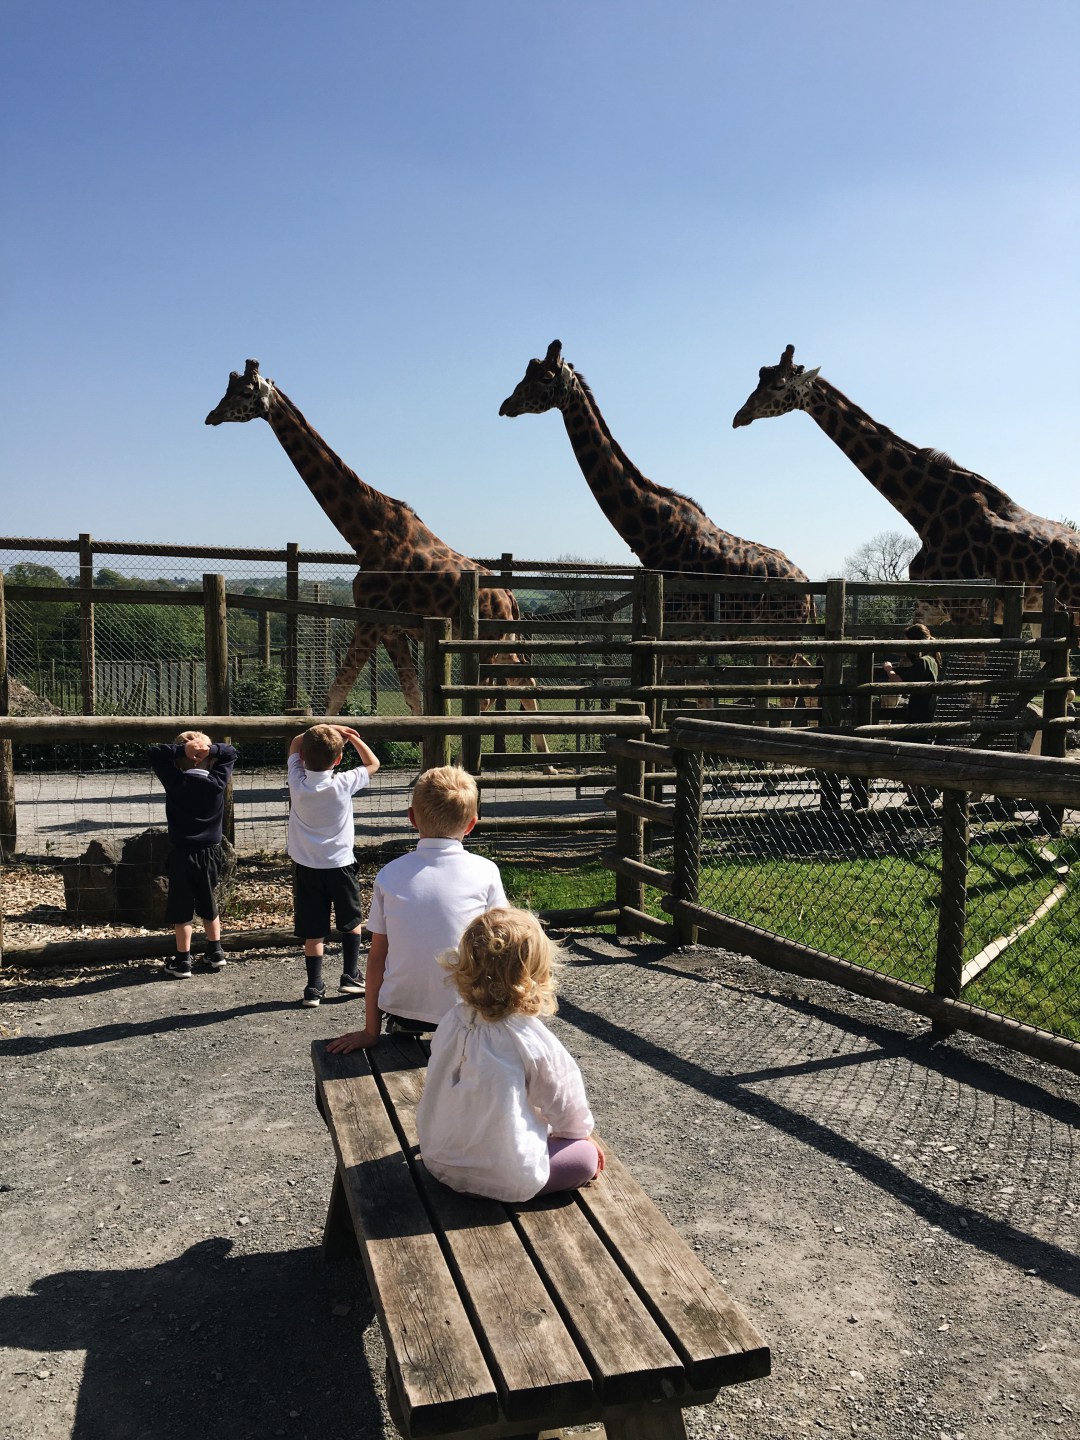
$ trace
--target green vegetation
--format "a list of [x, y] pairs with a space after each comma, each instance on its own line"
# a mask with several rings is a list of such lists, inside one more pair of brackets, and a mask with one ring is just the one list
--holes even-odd
[[[728, 865], [701, 866], [701, 903], [722, 914], [869, 969], [928, 988], [933, 988], [940, 885], [939, 854], [935, 851], [915, 855], [836, 860], [763, 859]], [[964, 990], [963, 1001], [1080, 1040], [1080, 907], [1073, 891], [1024, 932]], [[970, 857], [965, 962], [978, 954], [991, 942], [1023, 926], [1061, 881], [1041, 851], [1045, 842], [1030, 841], [1020, 845], [988, 843], [973, 846]], [[499, 864], [510, 901], [534, 910], [573, 909], [611, 903], [615, 876], [598, 863], [567, 861], [521, 864], [503, 861]], [[1051, 851], [1074, 868], [1080, 865], [1080, 838], [1052, 841]], [[646, 889], [646, 912], [667, 920], [658, 891]]]

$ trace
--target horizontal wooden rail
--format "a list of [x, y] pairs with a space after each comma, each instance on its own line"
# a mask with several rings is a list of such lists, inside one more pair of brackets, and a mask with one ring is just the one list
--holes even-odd
[[[540, 774], [505, 773], [499, 774], [488, 774], [483, 772], [475, 778], [480, 791], [494, 791], [502, 789], [606, 789], [614, 783], [614, 772], [609, 768], [582, 775], [578, 773]], [[543, 755], [541, 751], [542, 758], [548, 768], [556, 761], [561, 766], [564, 761], [562, 753], [550, 753]], [[520, 756], [515, 754], [512, 758], [520, 762]], [[484, 756], [483, 763], [489, 758]]]
[[612, 789], [605, 794], [604, 803], [608, 809], [633, 815], [651, 823], [663, 825], [669, 828], [674, 825], [675, 806], [670, 803], [648, 801], [626, 792]]
[[[319, 723], [343, 724], [357, 729], [367, 739], [416, 739], [439, 734], [462, 734], [583, 733], [634, 735], [648, 732], [650, 723], [645, 716], [604, 713], [543, 711], [477, 716], [237, 716], [233, 715], [9, 717], [0, 715], [0, 738], [25, 743], [124, 741], [160, 740], [160, 736], [192, 728], [230, 736], [235, 741], [288, 738]], [[550, 765], [552, 757], [542, 757]]]
[[1073, 808], [1080, 807], [1080, 764], [1065, 759], [1002, 755], [994, 752], [941, 747], [801, 730], [768, 729], [715, 722], [693, 722], [681, 719], [673, 724], [671, 733], [673, 745], [725, 757], [804, 765], [814, 769], [869, 778], [887, 778], [942, 788], [987, 792]]
[[621, 911], [621, 919], [626, 923], [628, 932], [641, 932], [672, 946], [679, 945], [679, 935], [675, 926], [664, 922], [649, 914], [631, 906], [624, 906]]
[[599, 856], [600, 863], [610, 870], [641, 882], [667, 893], [673, 893], [674, 877], [671, 872], [660, 870], [643, 862], [627, 857], [620, 856], [615, 849], [605, 849]]
[[671, 747], [650, 742], [619, 737], [612, 737], [605, 742], [605, 750], [608, 754], [624, 758], [650, 763], [674, 764], [674, 751]]

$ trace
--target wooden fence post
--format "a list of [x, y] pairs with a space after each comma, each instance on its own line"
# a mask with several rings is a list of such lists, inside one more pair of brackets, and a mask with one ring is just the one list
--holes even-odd
[[[873, 723], [875, 706], [875, 698], [871, 690], [862, 688], [872, 684], [876, 655], [871, 651], [858, 651], [856, 658], [855, 668], [857, 689], [853, 704], [852, 722], [856, 728]], [[850, 802], [853, 809], [866, 809], [870, 803], [871, 781], [865, 777], [848, 776]]]
[[[298, 656], [299, 616], [289, 611], [286, 615], [284, 661], [284, 703], [287, 711], [296, 711], [299, 702]], [[286, 600], [299, 600], [299, 545], [295, 542], [288, 542], [286, 549]]]
[[[3, 738], [0, 742], [0, 859], [8, 859], [14, 851], [17, 839], [17, 818], [16, 814], [12, 741]], [[7, 716], [10, 712], [10, 692], [7, 662], [7, 631], [4, 577], [0, 571], [0, 715]]]
[[[445, 697], [445, 688], [450, 682], [450, 655], [445, 646], [453, 634], [450, 619], [439, 617], [428, 617], [423, 620], [424, 672], [424, 714], [444, 717], [449, 714], [449, 705]], [[426, 769], [446, 765], [449, 761], [449, 735], [444, 732], [424, 736], [422, 743], [422, 767]]]
[[[841, 685], [843, 673], [843, 654], [838, 650], [829, 650], [823, 655], [821, 711], [820, 729], [827, 731], [839, 731], [842, 720], [842, 698], [837, 694], [828, 694], [829, 690]], [[826, 585], [824, 638], [831, 640], [843, 639], [845, 631], [846, 586], [842, 579], [829, 579]], [[842, 780], [834, 772], [819, 772], [819, 780], [822, 812], [839, 811], [841, 804]]]
[[[1043, 611], [1042, 634], [1062, 641], [1061, 647], [1053, 650], [1045, 657], [1046, 679], [1067, 679], [1070, 675], [1069, 641], [1071, 622], [1068, 613], [1056, 609], [1056, 586], [1052, 582], [1043, 586]], [[1068, 713], [1069, 694], [1066, 687], [1054, 687], [1043, 692], [1043, 723], [1063, 719]], [[1068, 753], [1064, 726], [1054, 726], [1040, 731], [1040, 753], [1046, 757], [1063, 758]], [[1049, 834], [1060, 835], [1064, 814], [1063, 807], [1040, 806], [1039, 811], [1041, 821]]]
[[[940, 905], [933, 992], [948, 998], [959, 999], [962, 988], [963, 948], [965, 931], [970, 837], [968, 792], [945, 788], [942, 793], [942, 837]], [[950, 1027], [934, 1022], [931, 1033], [942, 1037], [953, 1032]]]
[[[460, 639], [474, 641], [479, 638], [479, 571], [467, 570], [459, 574], [459, 617]], [[464, 768], [474, 775], [480, 772], [481, 736], [477, 733], [462, 736], [461, 761]], [[459, 660], [460, 684], [478, 686], [480, 679], [480, 659], [478, 650], [461, 653]], [[464, 697], [461, 703], [461, 714], [466, 715], [480, 715], [481, 707], [480, 697]]]
[[90, 533], [81, 533], [79, 537], [80, 632], [82, 706], [84, 714], [94, 715], [96, 707], [96, 663], [94, 606], [90, 597], [93, 585], [93, 547]]
[[[664, 636], [664, 575], [655, 571], [645, 571], [642, 578], [643, 638], [662, 642]], [[642, 683], [651, 686], [660, 684], [664, 666], [658, 651], [653, 649], [644, 657], [642, 665]], [[651, 696], [646, 703], [646, 711], [654, 732], [660, 728], [660, 720], [664, 711], [664, 703], [659, 697]]]
[[[642, 881], [615, 871], [615, 901], [619, 912], [616, 921], [616, 935], [636, 938], [641, 933], [635, 923], [627, 920], [626, 914], [628, 907], [641, 912], [644, 908], [644, 885]], [[640, 863], [644, 862], [644, 821], [639, 817], [620, 809], [615, 811], [615, 850], [620, 857]], [[644, 799], [644, 779], [645, 767], [642, 761], [620, 756], [615, 759], [615, 786], [620, 792]], [[645, 708], [640, 702], [620, 700], [615, 702], [615, 714], [641, 714]]]
[[[225, 577], [219, 574], [203, 574], [205, 652], [206, 658], [206, 712], [211, 715], [225, 715], [231, 712], [230, 696]], [[231, 844], [235, 839], [235, 819], [231, 779], [224, 797], [223, 833]], [[211, 738], [227, 740], [227, 736]]]
[[[673, 899], [697, 906], [699, 900], [700, 858], [704, 759], [702, 751], [680, 748], [675, 749], [674, 759], [676, 774], [675, 809], [673, 833]], [[695, 945], [698, 938], [698, 927], [685, 918], [685, 912], [675, 909], [674, 922], [682, 946]]]

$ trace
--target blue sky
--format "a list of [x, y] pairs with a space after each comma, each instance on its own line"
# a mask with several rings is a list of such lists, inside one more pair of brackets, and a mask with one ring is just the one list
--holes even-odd
[[445, 541], [472, 555], [631, 560], [585, 486], [558, 414], [499, 419], [499, 404], [553, 337], [588, 380], [621, 447], [649, 478], [692, 495], [723, 529], [782, 549], [815, 580], [840, 573], [845, 556], [879, 532], [907, 527], [807, 416], [795, 414], [732, 431], [731, 416], [785, 345], [905, 439], [947, 451], [1041, 515], [1079, 519], [1075, 433], [1080, 235], [1080, 8], [1074, 0], [790, 3], [443, 0], [148, 4], [143, 0], [5, 0], [1, 70], [4, 534], [344, 548], [265, 424], [205, 428], [230, 372], [252, 355], [363, 479], [410, 504]]

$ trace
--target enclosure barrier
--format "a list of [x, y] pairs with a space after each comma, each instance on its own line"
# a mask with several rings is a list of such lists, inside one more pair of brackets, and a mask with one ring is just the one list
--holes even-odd
[[[282, 755], [294, 734], [318, 723], [345, 724], [361, 730], [367, 741], [393, 740], [418, 741], [424, 750], [423, 768], [450, 762], [450, 740], [478, 733], [521, 734], [536, 727], [536, 717], [526, 713], [477, 717], [361, 717], [190, 715], [146, 717], [50, 717], [14, 718], [0, 715], [0, 744], [10, 756], [11, 744], [151, 743], [186, 729], [202, 730], [239, 744], [262, 740], [279, 741]], [[171, 936], [112, 937], [18, 947], [4, 946], [2, 876], [0, 869], [0, 964], [26, 966], [102, 961], [171, 954]], [[621, 714], [543, 713], [543, 728], [552, 734], [641, 736], [648, 733], [648, 721], [637, 706]], [[541, 919], [557, 929], [577, 924], [614, 924], [618, 915], [616, 900], [585, 908], [539, 911]], [[296, 946], [291, 930], [229, 930], [223, 942], [227, 950]], [[0, 803], [7, 806], [11, 836], [16, 832], [13, 772], [0, 766]], [[531, 820], [520, 823], [531, 830], [538, 822]], [[476, 834], [483, 836], [483, 820]]]
[[[1048, 815], [1080, 809], [1080, 767], [1071, 761], [958, 750], [896, 741], [785, 731], [686, 719], [675, 723], [668, 746], [612, 738], [606, 746], [625, 772], [609, 801], [619, 814], [670, 830], [669, 867], [645, 864], [639, 835], [609, 861], [624, 881], [624, 923], [674, 943], [693, 943], [700, 935], [780, 969], [822, 979], [930, 1017], [938, 1033], [962, 1029], [1080, 1072], [1080, 910], [1073, 873], [1080, 856], [1075, 822], [1053, 841], [1046, 835]], [[861, 811], [828, 816], [808, 807], [798, 779], [810, 770], [867, 786], [899, 781], [923, 803], [898, 807], [891, 792]], [[628, 767], [664, 763], [675, 772], [674, 803], [643, 805], [639, 780]], [[670, 926], [643, 912], [644, 888], [658, 889]], [[929, 810], [929, 792], [941, 789], [941, 817]], [[776, 777], [763, 796], [759, 777]]]

